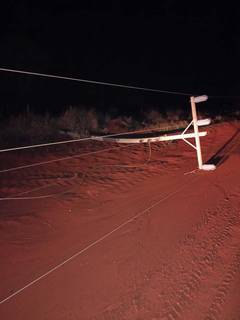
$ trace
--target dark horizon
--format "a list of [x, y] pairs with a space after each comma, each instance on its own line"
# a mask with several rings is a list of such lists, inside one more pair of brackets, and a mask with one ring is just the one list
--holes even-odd
[[[92, 5], [76, 5], [50, 2], [47, 8], [40, 4], [34, 4], [29, 1], [20, 4], [12, 0], [7, 3], [3, 9], [5, 13], [1, 22], [1, 38], [0, 67], [12, 68], [83, 78], [91, 80], [111, 82], [168, 90], [214, 95], [237, 95], [240, 88], [238, 77], [240, 46], [237, 9], [217, 3], [212, 3], [207, 6], [182, 3], [173, 0], [163, 1], [153, 8], [133, 4], [127, 7], [113, 4], [106, 8], [96, 2]], [[29, 105], [37, 109], [76, 104], [94, 105], [101, 109], [107, 108], [113, 104], [124, 110], [132, 106], [154, 104], [159, 107], [178, 103], [177, 97], [122, 89], [113, 89], [95, 85], [87, 85], [59, 80], [43, 79], [30, 76], [24, 76], [0, 72], [0, 90], [2, 105], [12, 106], [13, 110]], [[188, 100], [178, 97], [181, 105]]]

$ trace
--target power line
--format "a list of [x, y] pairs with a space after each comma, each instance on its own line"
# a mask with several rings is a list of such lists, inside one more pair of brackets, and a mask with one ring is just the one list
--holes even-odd
[[0, 305], [11, 299], [30, 287], [37, 283], [51, 274], [64, 266], [69, 262], [75, 259], [79, 256], [93, 247], [99, 244], [112, 235], [123, 228], [127, 225], [135, 221], [158, 206], [161, 203], [165, 201], [179, 193], [188, 185], [194, 183], [197, 179], [194, 178], [189, 181], [187, 181], [179, 187], [171, 192], [162, 196], [156, 200], [153, 204], [138, 212], [133, 216], [129, 218], [122, 223], [113, 228], [112, 230], [102, 235], [101, 237], [90, 243], [86, 246], [75, 253], [58, 264], [50, 268], [44, 273], [32, 280], [22, 287], [12, 292], [11, 294], [0, 300]]
[[144, 87], [120, 84], [108, 82], [100, 81], [90, 80], [79, 78], [62, 76], [50, 74], [41, 73], [33, 72], [23, 70], [4, 68], [0, 68], [0, 71], [12, 73], [22, 74], [36, 76], [50, 78], [58, 79], [67, 80], [84, 83], [91, 84], [107, 86], [123, 88], [130, 89], [159, 93], [176, 95], [187, 96], [191, 96], [194, 94], [175, 91], [163, 90]]
[[[14, 196], [0, 197], [0, 201], [17, 200], [34, 200], [48, 198], [53, 198], [53, 197], [68, 193], [71, 190], [76, 187], [70, 188], [69, 189], [62, 192], [46, 194], [47, 195], [33, 196], [22, 196], [22, 195], [33, 192], [48, 188], [51, 186], [56, 185], [56, 182], [40, 187], [39, 187], [19, 193], [15, 194]], [[115, 168], [140, 168], [145, 166], [150, 162], [152, 153], [151, 145], [150, 142], [148, 145], [149, 149], [149, 154], [147, 160], [143, 163], [139, 165], [126, 165], [120, 164], [102, 165], [95, 167], [98, 168], [110, 167]], [[88, 170], [82, 174], [81, 182], [80, 184], [84, 183], [84, 179], [88, 174]], [[76, 173], [74, 176], [66, 180], [72, 180], [76, 179]], [[126, 146], [123, 146], [122, 148], [130, 146], [130, 145]], [[89, 172], [94, 171], [93, 169]], [[62, 177], [61, 180], [63, 180]], [[120, 146], [119, 149], [121, 148]], [[78, 185], [79, 187], [79, 182]]]
[[[93, 139], [93, 137], [85, 137], [87, 138], [82, 138], [76, 139], [66, 140], [54, 142], [45, 143], [33, 145], [23, 146], [8, 148], [4, 149], [0, 149], [0, 153], [14, 151], [20, 150], [37, 148], [47, 146], [56, 145], [65, 144], [83, 141], [88, 141]], [[99, 138], [109, 138], [118, 136], [131, 134], [148, 132], [155, 131], [162, 131], [165, 129], [161, 128], [148, 128], [150, 129], [146, 129], [131, 131], [119, 133], [106, 135], [100, 136], [97, 137]]]
[[0, 153], [14, 151], [26, 149], [31, 149], [41, 147], [55, 145], [65, 144], [72, 143], [76, 142], [83, 141], [91, 140], [91, 137], [87, 137], [89, 138], [83, 138], [68, 140], [61, 141], [55, 142], [46, 143], [33, 145], [23, 146], [10, 148], [4, 149], [0, 149]]
[[[82, 157], [94, 154], [97, 154], [102, 152], [107, 151], [128, 147], [129, 145], [125, 146], [108, 148], [95, 151], [71, 156], [64, 157], [47, 161], [44, 161], [31, 164], [0, 170], [0, 173], [10, 172], [18, 170], [37, 166], [56, 162], [68, 160], [74, 158]], [[150, 129], [145, 129], [126, 132], [121, 133], [102, 136], [98, 136], [101, 137], [111, 137], [129, 134], [157, 131], [163, 130], [163, 128], [154, 128]], [[0, 150], [0, 152], [4, 152], [8, 151], [24, 149], [28, 148], [35, 147], [35, 145], [31, 146], [29, 146], [13, 148]], [[67, 143], [79, 141], [84, 141], [92, 139], [92, 137], [90, 138], [86, 138], [71, 140], [69, 140], [58, 142], [58, 144], [63, 143]], [[37, 147], [54, 144], [57, 144], [55, 143], [48, 143], [50, 144], [36, 145], [36, 147]], [[169, 128], [164, 128], [167, 129]]]
[[[129, 85], [113, 83], [109, 82], [90, 80], [81, 78], [69, 77], [50, 74], [34, 72], [23, 70], [7, 68], [0, 68], [0, 71], [4, 72], [21, 74], [28, 75], [43, 77], [49, 78], [66, 80], [84, 83], [91, 84], [107, 86], [123, 88], [130, 89], [159, 93], [176, 95], [187, 96], [194, 96], [194, 94], [192, 93], [188, 93], [184, 92], [167, 90], [157, 89], [145, 87]], [[240, 96], [238, 95], [208, 95], [209, 98], [240, 98]]]
[[107, 151], [118, 149], [126, 147], [127, 147], [131, 146], [129, 145], [125, 146], [115, 147], [103, 149], [91, 152], [78, 154], [76, 155], [64, 157], [47, 161], [44, 161], [31, 164], [27, 165], [19, 166], [17, 167], [0, 170], [0, 173], [10, 172], [18, 170], [23, 169], [34, 167], [46, 164], [48, 164], [56, 162], [64, 161], [76, 158], [78, 158], [91, 155], [96, 154]]

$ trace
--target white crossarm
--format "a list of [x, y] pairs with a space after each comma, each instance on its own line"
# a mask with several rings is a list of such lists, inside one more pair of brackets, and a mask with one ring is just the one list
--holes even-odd
[[[110, 138], [98, 137], [96, 136], [92, 137], [93, 140], [110, 142], [125, 143], [142, 143], [157, 142], [166, 141], [177, 140], [186, 139], [195, 138], [195, 134], [193, 133], [189, 133], [187, 134], [169, 135], [165, 135], [153, 137], [139, 138]], [[199, 132], [199, 136], [206, 136], [207, 134], [207, 132], [205, 131], [203, 132]]]

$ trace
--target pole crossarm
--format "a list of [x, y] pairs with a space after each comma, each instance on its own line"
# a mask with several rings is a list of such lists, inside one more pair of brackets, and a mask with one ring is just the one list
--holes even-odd
[[[188, 134], [168, 135], [158, 136], [154, 137], [138, 138], [109, 138], [93, 136], [92, 138], [93, 140], [110, 142], [125, 143], [142, 143], [157, 142], [164, 141], [179, 140], [183, 139], [183, 140], [191, 138], [195, 138], [195, 134], [193, 133], [188, 133]], [[199, 132], [199, 136], [206, 136], [207, 134], [206, 130], [205, 132]]]

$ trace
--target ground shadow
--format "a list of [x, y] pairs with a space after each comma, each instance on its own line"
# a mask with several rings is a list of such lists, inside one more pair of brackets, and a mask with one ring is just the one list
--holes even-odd
[[236, 144], [237, 138], [240, 133], [240, 129], [238, 129], [230, 139], [207, 161], [207, 164], [213, 164], [218, 167], [224, 163], [229, 157], [232, 150]]

